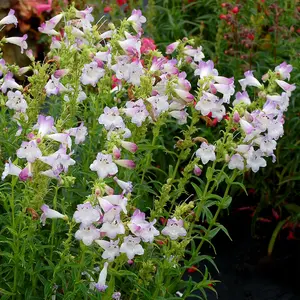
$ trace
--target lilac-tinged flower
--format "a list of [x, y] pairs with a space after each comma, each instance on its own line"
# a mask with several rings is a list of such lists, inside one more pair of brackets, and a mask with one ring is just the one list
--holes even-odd
[[262, 85], [253, 75], [253, 71], [249, 71], [251, 70], [248, 71], [244, 73], [245, 78], [240, 80], [239, 81], [239, 82], [241, 86], [243, 91], [245, 91], [247, 86], [251, 86], [258, 87], [258, 88], [262, 87]]
[[111, 240], [110, 241], [100, 240], [96, 240], [95, 242], [101, 247], [105, 250], [102, 254], [101, 258], [106, 259], [110, 262], [112, 262], [115, 258], [116, 257], [120, 255], [119, 246], [118, 247], [119, 239], [115, 241]]
[[263, 155], [262, 151], [259, 149], [255, 151], [253, 148], [251, 148], [247, 156], [247, 168], [251, 168], [253, 172], [257, 173], [256, 172], [260, 169], [258, 168], [264, 167], [267, 165], [266, 162], [266, 160], [262, 157]]
[[119, 159], [121, 156], [121, 150], [115, 145], [114, 144], [112, 151], [112, 152], [114, 159]]
[[150, 72], [154, 72], [160, 70], [161, 70], [162, 66], [166, 63], [167, 63], [167, 59], [164, 57], [159, 58], [155, 56], [154, 55], [152, 62], [152, 64], [150, 68]]
[[53, 75], [52, 75], [50, 80], [47, 83], [45, 87], [46, 92], [47, 96], [56, 95], [57, 95], [63, 92], [67, 92], [69, 90], [61, 83], [59, 82], [60, 78], [57, 78]]
[[217, 76], [218, 74], [218, 72], [215, 68], [214, 70], [214, 65], [213, 61], [210, 60], [206, 62], [202, 61], [200, 61], [197, 67], [197, 68], [194, 73], [195, 76], [200, 76], [201, 80], [202, 79], [208, 76]]
[[0, 26], [11, 24], [14, 24], [16, 28], [17, 27], [18, 21], [14, 14], [15, 14], [15, 11], [12, 9], [11, 8], [7, 16], [1, 19], [0, 22]]
[[120, 166], [130, 169], [134, 169], [136, 165], [135, 165], [134, 161], [125, 159], [118, 159], [120, 160], [115, 160], [115, 163]]
[[28, 162], [32, 163], [37, 159], [42, 157], [42, 153], [40, 149], [38, 148], [37, 143], [35, 140], [31, 140], [33, 141], [26, 142], [22, 142], [21, 146], [22, 147], [17, 150], [17, 155], [19, 158], [23, 158], [27, 159]]
[[227, 84], [218, 83], [220, 84], [213, 83], [215, 84], [210, 85], [218, 92], [222, 94], [223, 94], [223, 103], [229, 103], [230, 97], [231, 96], [234, 94], [235, 88], [235, 87], [233, 83]]
[[142, 64], [138, 61], [133, 61], [129, 66], [129, 77], [127, 80], [127, 82], [131, 83], [134, 85], [139, 86], [140, 84], [140, 79], [144, 72]]
[[3, 172], [2, 175], [1, 179], [4, 180], [8, 175], [19, 176], [20, 172], [21, 174], [22, 169], [12, 163], [10, 157], [7, 163], [5, 163], [5, 167]]
[[182, 89], [174, 89], [174, 91], [176, 94], [178, 96], [183, 100], [187, 102], [188, 103], [193, 101], [194, 100], [194, 96], [187, 91], [186, 91]]
[[21, 92], [19, 91], [11, 92], [13, 91], [8, 91], [7, 95], [8, 99], [7, 103], [6, 101], [6, 106], [11, 109], [13, 109], [19, 112], [25, 113], [27, 108], [27, 103], [23, 96]]
[[47, 138], [48, 138], [52, 140], [56, 141], [62, 144], [63, 147], [69, 147], [67, 148], [71, 149], [72, 143], [72, 141], [70, 137], [70, 134], [66, 133], [56, 133], [48, 135], [47, 134]]
[[277, 80], [277, 79], [275, 80], [278, 85], [289, 95], [287, 96], [290, 96], [292, 91], [294, 91], [296, 89], [296, 85], [294, 84], [289, 84], [282, 80]]
[[173, 59], [169, 60], [165, 63], [162, 66], [162, 72], [167, 73], [173, 75], [175, 75], [179, 73], [179, 71], [176, 65], [177, 64], [177, 60], [176, 59]]
[[83, 122], [82, 122], [79, 127], [71, 128], [65, 131], [71, 136], [74, 136], [75, 138], [75, 144], [77, 145], [84, 142], [86, 137], [88, 133], [87, 131], [87, 127], [85, 127]]
[[25, 53], [28, 58], [32, 61], [36, 60], [35, 59], [35, 57], [34, 57], [32, 49], [28, 49], [30, 50], [26, 50]]
[[142, 27], [142, 24], [146, 22], [146, 19], [142, 14], [141, 10], [138, 10], [134, 9], [131, 15], [127, 20], [132, 22], [132, 26], [137, 33], [141, 31]]
[[181, 42], [174, 42], [170, 44], [166, 47], [166, 54], [171, 54], [176, 50], [180, 43]]
[[4, 59], [0, 59], [0, 77], [2, 77], [3, 73], [7, 71], [6, 63]]
[[102, 154], [101, 152], [97, 154], [97, 157], [95, 161], [90, 165], [90, 169], [93, 171], [96, 171], [100, 179], [101, 178], [105, 178], [109, 176], [115, 175], [118, 171], [118, 169], [117, 165], [113, 162], [112, 157], [112, 155], [108, 154]]
[[127, 101], [126, 104], [126, 108], [123, 109], [123, 110], [128, 117], [131, 117], [131, 122], [135, 124], [136, 124], [139, 128], [149, 115], [149, 114], [144, 103], [142, 99], [138, 99], [140, 100], [134, 102], [132, 101]]
[[141, 41], [136, 38], [136, 37], [129, 35], [128, 34], [127, 39], [120, 41], [119, 40], [119, 44], [124, 51], [125, 51], [129, 59], [129, 56], [134, 57], [140, 57], [140, 55]]
[[203, 164], [207, 164], [209, 161], [213, 161], [216, 159], [215, 150], [215, 146], [211, 145], [206, 144], [208, 143], [203, 142], [200, 147], [196, 152], [196, 156], [200, 158]]
[[62, 214], [55, 210], [49, 208], [49, 206], [45, 204], [43, 204], [41, 208], [41, 209], [43, 212], [40, 219], [43, 226], [45, 225], [46, 221], [47, 218], [54, 219], [60, 218], [65, 220], [69, 218], [67, 216]]
[[[266, 100], [267, 98], [267, 102], [271, 102], [275, 103], [275, 106], [279, 105], [280, 110], [282, 111], [286, 111], [289, 105], [289, 97], [287, 93], [284, 92], [280, 95], [267, 95]], [[265, 111], [266, 113], [265, 107], [267, 103], [264, 106], [263, 111]]]
[[54, 118], [50, 116], [46, 116], [40, 115], [39, 114], [37, 124], [34, 125], [32, 129], [34, 130], [38, 130], [38, 135], [42, 137], [50, 133], [56, 132], [56, 130], [54, 126]]
[[201, 46], [196, 49], [195, 49], [190, 46], [186, 46], [184, 52], [183, 50], [184, 54], [185, 54], [189, 56], [193, 57], [193, 58], [195, 62], [199, 62], [202, 61], [202, 60], [205, 56], [202, 51], [202, 47]]
[[267, 134], [269, 138], [277, 140], [277, 139], [283, 135], [284, 131], [283, 126], [283, 122], [279, 119], [275, 119], [267, 125]]
[[98, 120], [99, 123], [104, 126], [106, 130], [113, 130], [117, 128], [125, 128], [125, 126], [124, 122], [122, 118], [119, 114], [119, 111], [117, 107], [111, 107], [113, 108], [105, 107], [103, 112], [105, 113], [101, 114]]
[[110, 30], [106, 31], [99, 35], [101, 36], [98, 36], [102, 39], [104, 39], [111, 38], [114, 32], [113, 30]]
[[93, 225], [85, 226], [82, 224], [81, 223], [79, 230], [77, 230], [75, 234], [75, 238], [78, 240], [82, 240], [82, 241], [85, 245], [89, 246], [94, 242], [92, 241], [96, 240], [100, 238], [100, 230], [98, 229]]
[[121, 293], [119, 292], [115, 292], [114, 294], [113, 292], [112, 299], [117, 300], [121, 300]]
[[276, 141], [272, 139], [267, 136], [265, 136], [265, 137], [261, 139], [259, 145], [260, 143], [260, 150], [264, 153], [269, 156], [271, 156], [276, 148], [277, 143]]
[[101, 233], [112, 239], [117, 238], [115, 237], [119, 234], [123, 234], [125, 233], [125, 229], [123, 223], [118, 219], [120, 218], [116, 218], [111, 222], [104, 222], [100, 230]]
[[100, 218], [100, 214], [98, 210], [94, 208], [93, 207], [90, 202], [85, 202], [87, 203], [77, 205], [77, 210], [74, 214], [73, 217], [76, 223], [82, 223], [83, 226], [86, 227], [90, 225], [95, 222], [97, 222]]
[[130, 223], [128, 223], [128, 226], [132, 233], [140, 237], [145, 242], [153, 242], [154, 238], [154, 237], [159, 235], [159, 231], [153, 226], [156, 222], [156, 220], [150, 221], [152, 222], [147, 222], [145, 219], [145, 214], [143, 213], [138, 209], [136, 209], [131, 219]]
[[254, 130], [255, 129], [250, 123], [243, 119], [242, 120], [241, 118], [239, 122], [242, 129], [246, 134], [247, 135], [251, 134]]
[[233, 115], [233, 120], [235, 123], [239, 123], [240, 119], [240, 116], [238, 112], [236, 110]]
[[178, 220], [175, 218], [171, 218], [173, 219], [169, 219], [166, 226], [161, 232], [163, 235], [167, 235], [168, 236], [173, 240], [179, 239], [177, 238], [180, 236], [186, 236], [187, 233], [184, 227], [182, 226], [184, 225], [183, 220]]
[[248, 91], [245, 91], [241, 92], [237, 92], [236, 94], [236, 98], [233, 102], [233, 104], [234, 106], [242, 102], [243, 103], [247, 104], [245, 105], [250, 105], [251, 103], [251, 101], [247, 92]]
[[92, 62], [88, 64], [85, 64], [83, 69], [82, 74], [80, 78], [81, 83], [85, 85], [91, 84], [94, 88], [95, 87], [98, 81], [104, 76], [105, 72], [105, 70], [101, 67], [99, 67], [98, 63], [95, 61]]
[[153, 96], [147, 99], [147, 101], [151, 103], [153, 110], [153, 112], [155, 116], [159, 116], [162, 113], [168, 110], [169, 109], [168, 96], [164, 96], [156, 95], [157, 96]]
[[194, 165], [194, 167], [193, 172], [195, 176], [200, 176], [202, 174], [202, 170], [201, 169], [198, 165]]
[[123, 181], [119, 179], [116, 176], [113, 178], [123, 191], [122, 193], [125, 194], [131, 193], [133, 189], [133, 187], [132, 182], [128, 181], [128, 182]]
[[[104, 210], [104, 212], [106, 208], [107, 210], [107, 205], [108, 205], [106, 201], [107, 201], [111, 204], [115, 206], [119, 206], [123, 211], [126, 215], [127, 213], [127, 208], [126, 210], [127, 202], [127, 198], [122, 195], [124, 194], [119, 194], [121, 195], [113, 195], [103, 196], [102, 198], [98, 198], [99, 200], [100, 205]], [[105, 200], [104, 205], [102, 200]]]
[[51, 169], [44, 171], [43, 171], [39, 173], [50, 178], [52, 178], [58, 180], [59, 182], [61, 181], [61, 177], [59, 176], [61, 172], [61, 170], [56, 170]]
[[176, 122], [180, 125], [186, 124], [187, 122], [187, 117], [188, 115], [186, 111], [184, 110], [179, 110], [181, 111], [176, 110], [172, 110], [174, 111], [169, 112], [169, 116], [170, 115], [178, 121]]
[[108, 263], [106, 262], [105, 261], [104, 266], [99, 275], [99, 277], [98, 281], [95, 285], [95, 287], [98, 291], [103, 292], [107, 289], [108, 286], [106, 284], [107, 273]]
[[131, 152], [131, 153], [135, 153], [138, 149], [137, 145], [134, 143], [133, 142], [121, 141], [121, 146], [125, 149]]
[[53, 24], [48, 21], [44, 22], [46, 23], [42, 23], [40, 27], [38, 27], [38, 29], [40, 32], [48, 35], [57, 36], [59, 35], [59, 32], [55, 30]]
[[28, 178], [32, 177], [32, 174], [29, 167], [24, 167], [26, 168], [23, 168], [19, 175], [19, 179], [22, 181], [26, 181]]
[[8, 89], [14, 90], [12, 89], [18, 89], [18, 90], [22, 89], [22, 86], [16, 83], [16, 82], [13, 77], [13, 74], [10, 72], [8, 72], [5, 76], [3, 80], [3, 82], [1, 86], [1, 91], [4, 93], [6, 93]]
[[290, 65], [285, 62], [282, 63], [278, 66], [275, 67], [275, 72], [276, 72], [280, 74], [280, 79], [283, 80], [287, 79], [290, 80], [290, 74], [293, 69], [292, 65]]
[[21, 52], [23, 55], [24, 49], [25, 51], [28, 47], [28, 45], [26, 41], [28, 37], [26, 33], [25, 35], [22, 36], [24, 37], [13, 37], [5, 38], [4, 42], [9, 43], [19, 46], [21, 48]]
[[244, 159], [240, 154], [234, 154], [231, 158], [229, 162], [228, 167], [230, 169], [235, 169], [244, 170], [245, 166]]
[[66, 154], [66, 149], [64, 148], [60, 148], [59, 150], [52, 154], [48, 156], [43, 156], [38, 159], [51, 166], [53, 170], [54, 171], [58, 174], [63, 171], [66, 172], [68, 171], [68, 168], [76, 163], [70, 156], [70, 154]]
[[144, 254], [144, 250], [140, 244], [139, 244], [141, 240], [139, 237], [134, 237], [131, 235], [128, 236], [124, 238], [124, 242], [121, 244], [120, 251], [121, 253], [125, 253], [127, 256], [129, 260], [133, 259], [135, 255], [142, 255]]

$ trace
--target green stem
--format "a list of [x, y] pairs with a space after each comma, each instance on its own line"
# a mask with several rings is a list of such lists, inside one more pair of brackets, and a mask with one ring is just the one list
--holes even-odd
[[[209, 225], [208, 229], [207, 229], [205, 234], [201, 241], [196, 250], [196, 253], [199, 253], [200, 251], [212, 228], [215, 224], [221, 210], [221, 207], [219, 206], [212, 220]], [[234, 180], [236, 176], [236, 172], [235, 170], [231, 178], [231, 179], [227, 184], [227, 186], [223, 196], [223, 198], [226, 198], [229, 192], [231, 185]]]
[[[50, 257], [50, 261], [52, 261], [54, 245], [54, 238], [55, 234], [56, 220], [54, 219], [53, 218], [52, 222], [50, 238], [51, 240], [51, 248]], [[55, 192], [53, 200], [53, 209], [56, 210], [57, 208], [57, 196], [59, 188], [59, 186], [55, 186]]]

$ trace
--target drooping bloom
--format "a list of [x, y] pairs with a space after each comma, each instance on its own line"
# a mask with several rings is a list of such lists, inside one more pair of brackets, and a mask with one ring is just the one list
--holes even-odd
[[9, 43], [19, 46], [21, 48], [21, 52], [23, 55], [24, 49], [25, 51], [28, 47], [28, 45], [26, 41], [28, 37], [26, 33], [25, 35], [22, 36], [24, 37], [13, 37], [5, 38], [4, 42]]
[[113, 130], [117, 128], [125, 128], [125, 125], [123, 120], [119, 113], [119, 111], [117, 107], [111, 107], [113, 108], [105, 107], [103, 113], [104, 114], [101, 114], [98, 120], [99, 123], [104, 126], [106, 130]]
[[134, 9], [131, 15], [127, 20], [132, 22], [132, 26], [137, 33], [141, 31], [142, 27], [142, 24], [146, 22], [146, 19], [142, 14], [141, 10], [138, 10]]
[[230, 169], [235, 169], [244, 170], [245, 166], [244, 159], [241, 155], [237, 153], [238, 154], [234, 154], [231, 158], [229, 162], [228, 167]]
[[100, 179], [101, 178], [106, 178], [107, 176], [111, 176], [116, 174], [118, 172], [118, 168], [116, 164], [114, 163], [112, 159], [112, 155], [108, 154], [102, 154], [101, 152], [97, 154], [97, 157], [95, 161], [90, 165], [90, 169], [93, 171], [96, 171]]
[[27, 159], [28, 162], [32, 163], [37, 159], [42, 157], [42, 153], [40, 149], [39, 149], [36, 141], [34, 140], [27, 142], [22, 142], [21, 146], [22, 147], [17, 150], [17, 155], [19, 158], [23, 158]]
[[141, 240], [140, 237], [134, 237], [131, 235], [128, 236], [124, 238], [124, 242], [121, 245], [120, 249], [120, 253], [125, 253], [127, 256], [129, 260], [133, 259], [135, 255], [142, 255], [144, 254], [144, 250], [140, 244], [139, 244]]
[[176, 50], [180, 43], [181, 42], [174, 42], [170, 44], [166, 47], [166, 54], [171, 54]]
[[253, 172], [257, 173], [256, 172], [260, 169], [259, 168], [267, 166], [266, 165], [266, 161], [263, 157], [263, 152], [259, 149], [255, 151], [253, 148], [251, 148], [247, 156], [247, 168], [251, 168]]
[[292, 65], [290, 65], [285, 62], [282, 63], [278, 66], [275, 67], [275, 71], [279, 73], [280, 77], [281, 80], [285, 80], [286, 79], [290, 80], [290, 74], [293, 69]]
[[251, 101], [247, 92], [248, 91], [245, 91], [241, 92], [237, 92], [236, 94], [236, 98], [233, 102], [233, 104], [234, 106], [242, 102], [243, 103], [247, 104], [245, 105], [250, 105], [251, 103]]
[[133, 189], [133, 187], [132, 182], [126, 182], [119, 179], [115, 176], [114, 179], [116, 182], [120, 187], [123, 191], [122, 193], [125, 194], [131, 193]]
[[77, 230], [75, 234], [75, 238], [78, 240], [82, 240], [82, 241], [85, 245], [90, 246], [93, 242], [95, 240], [99, 239], [100, 235], [100, 230], [98, 229], [93, 225], [85, 226], [82, 224], [81, 223], [79, 230]]
[[65, 131], [71, 136], [74, 136], [75, 138], [75, 144], [77, 145], [84, 142], [86, 137], [88, 133], [87, 131], [87, 127], [85, 127], [83, 122], [82, 122], [79, 127], [71, 128]]
[[80, 80], [83, 85], [87, 85], [89, 84], [95, 87], [99, 80], [104, 76], [105, 72], [105, 70], [100, 66], [99, 66], [98, 62], [94, 61], [88, 64], [85, 64], [81, 75]]
[[213, 161], [216, 159], [215, 150], [215, 146], [211, 145], [206, 144], [208, 143], [203, 142], [200, 147], [196, 152], [196, 156], [200, 158], [203, 163], [203, 164], [207, 164], [209, 161]]
[[67, 216], [62, 214], [55, 210], [49, 208], [49, 206], [45, 204], [43, 204], [41, 208], [41, 209], [43, 212], [40, 219], [44, 227], [47, 218], [54, 219], [60, 218], [63, 219], [68, 219], [68, 217]]
[[131, 117], [131, 122], [135, 124], [136, 124], [139, 128], [149, 115], [149, 114], [144, 103], [142, 99], [138, 99], [140, 100], [134, 102], [132, 101], [127, 101], [126, 104], [126, 108], [123, 109], [125, 113], [128, 117]]
[[22, 94], [20, 91], [14, 91], [16, 92], [11, 91], [8, 91], [7, 95], [8, 99], [7, 103], [6, 101], [6, 106], [11, 109], [14, 109], [15, 111], [25, 113], [27, 108], [27, 103]]
[[68, 148], [71, 149], [72, 143], [72, 141], [70, 137], [70, 134], [66, 133], [55, 133], [53, 134], [47, 135], [47, 138], [58, 142], [61, 143], [64, 148]]
[[18, 21], [14, 14], [15, 14], [15, 11], [12, 9], [11, 8], [7, 16], [0, 20], [0, 26], [11, 24], [14, 24], [16, 28], [17, 27]]
[[112, 261], [116, 258], [115, 257], [119, 256], [120, 254], [118, 243], [119, 243], [119, 239], [114, 241], [112, 240], [108, 241], [102, 240], [96, 240], [95, 242], [101, 247], [105, 250], [102, 254], [101, 258], [106, 259], [111, 262]]
[[95, 222], [97, 222], [100, 218], [100, 214], [98, 210], [94, 208], [93, 207], [90, 202], [85, 202], [87, 203], [77, 205], [77, 211], [74, 213], [73, 217], [76, 223], [80, 223], [85, 227], [89, 226], [90, 225]]
[[1, 86], [1, 91], [4, 93], [6, 93], [8, 89], [14, 90], [12, 89], [18, 89], [18, 90], [22, 89], [22, 86], [16, 83], [15, 79], [13, 78], [13, 74], [10, 72], [8, 72], [5, 76], [3, 80], [3, 82]]
[[20, 172], [21, 174], [22, 169], [12, 163], [10, 157], [7, 163], [5, 163], [5, 167], [3, 172], [2, 175], [1, 179], [4, 180], [8, 175], [19, 176]]
[[241, 86], [243, 91], [245, 91], [247, 86], [251, 86], [258, 87], [258, 88], [262, 87], [262, 85], [253, 75], [253, 71], [250, 70], [244, 73], [245, 78], [244, 79], [240, 79], [239, 82]]
[[60, 82], [60, 78], [57, 78], [53, 75], [52, 75], [50, 80], [47, 83], [45, 87], [46, 92], [47, 96], [56, 95], [57, 95], [63, 92], [67, 92], [69, 90]]
[[153, 226], [156, 222], [155, 218], [152, 222], [145, 221], [145, 213], [143, 213], [138, 209], [136, 209], [131, 219], [129, 224], [128, 222], [128, 226], [132, 233], [140, 237], [145, 242], [153, 242], [154, 238], [154, 237], [159, 235], [159, 231]]
[[37, 124], [34, 125], [32, 129], [34, 130], [38, 130], [38, 135], [42, 137], [50, 133], [55, 132], [56, 132], [56, 130], [54, 126], [54, 118], [51, 116], [47, 116], [39, 115], [38, 118]]
[[99, 277], [98, 281], [95, 285], [95, 287], [98, 291], [103, 292], [107, 289], [108, 286], [106, 284], [107, 273], [108, 263], [106, 262], [105, 261], [104, 266], [99, 275]]
[[175, 218], [171, 218], [173, 219], [169, 219], [166, 226], [162, 231], [161, 233], [164, 235], [168, 235], [172, 240], [174, 240], [178, 239], [179, 236], [186, 236], [187, 233], [184, 227], [182, 226], [184, 225], [183, 220], [178, 220]]

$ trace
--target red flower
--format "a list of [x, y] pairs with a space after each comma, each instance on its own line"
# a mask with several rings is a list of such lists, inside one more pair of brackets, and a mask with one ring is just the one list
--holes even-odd
[[220, 14], [219, 18], [222, 20], [222, 19], [225, 20], [227, 19], [227, 15], [223, 14]]
[[239, 9], [236, 5], [232, 10], [233, 13], [236, 14], [239, 12]]
[[254, 34], [250, 33], [247, 35], [248, 39], [249, 39], [253, 41], [255, 37]]
[[117, 4], [120, 6], [121, 6], [127, 3], [127, 0], [116, 0]]
[[110, 6], [106, 6], [104, 9], [104, 13], [108, 13], [113, 10], [112, 9]]
[[154, 40], [150, 38], [143, 38], [141, 42], [142, 42], [141, 47], [141, 52], [142, 54], [146, 53], [150, 50], [155, 50], [156, 48], [156, 46]]
[[287, 240], [296, 240], [296, 236], [295, 238], [293, 231], [289, 231], [289, 236], [288, 234]]
[[192, 266], [192, 267], [187, 269], [188, 274], [189, 273], [193, 273], [197, 271], [197, 267], [196, 266]]

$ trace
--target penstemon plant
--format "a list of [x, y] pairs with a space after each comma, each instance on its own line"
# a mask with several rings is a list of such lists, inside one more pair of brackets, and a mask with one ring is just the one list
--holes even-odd
[[[205, 61], [201, 47], [193, 48], [193, 40], [185, 38], [168, 45], [165, 56], [157, 50], [153, 40], [143, 37], [142, 25], [147, 21], [140, 10], [134, 10], [129, 18], [121, 21], [119, 26], [99, 22], [93, 25], [92, 7], [79, 12], [73, 6], [42, 24], [39, 30], [51, 38], [50, 49], [43, 63], [36, 60], [27, 48], [26, 37], [3, 38], [0, 44], [13, 43], [21, 47], [32, 63], [24, 68], [7, 64], [1, 58], [1, 158], [8, 160], [3, 166], [1, 190], [0, 244], [1, 272], [0, 294], [2, 299], [147, 299], [206, 298], [206, 289], [214, 290], [215, 281], [210, 275], [207, 267], [195, 267], [206, 261], [216, 267], [212, 256], [204, 254], [203, 245], [207, 244], [213, 248], [212, 240], [219, 231], [229, 234], [224, 226], [218, 222], [218, 215], [231, 204], [230, 189], [235, 186], [243, 189], [242, 174], [250, 169], [255, 172], [267, 165], [267, 160], [275, 161], [276, 141], [283, 135], [284, 113], [288, 109], [290, 95], [296, 86], [288, 83], [292, 66], [284, 62], [264, 75], [261, 82], [249, 70], [239, 82], [242, 90], [236, 93], [234, 79], [220, 76], [212, 61]], [[0, 21], [1, 25], [18, 24], [13, 12]], [[199, 271], [201, 280], [187, 279], [186, 272], [191, 269]], [[13, 77], [31, 72], [23, 86]]]

